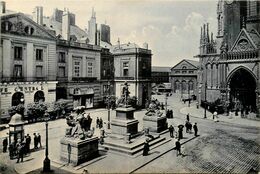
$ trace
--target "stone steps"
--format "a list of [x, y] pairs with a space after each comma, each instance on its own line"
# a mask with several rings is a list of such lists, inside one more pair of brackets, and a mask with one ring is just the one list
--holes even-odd
[[[143, 148], [145, 140], [148, 137], [143, 137], [143, 138], [140, 142], [136, 143], [133, 143], [133, 145], [129, 144], [119, 144], [115, 142], [107, 142], [101, 146], [104, 147], [102, 148], [108, 149], [109, 152], [118, 154], [118, 153], [132, 156], [143, 150]], [[150, 149], [159, 144], [160, 143], [164, 144], [166, 140], [166, 138], [164, 137], [159, 137], [159, 136], [149, 142]]]

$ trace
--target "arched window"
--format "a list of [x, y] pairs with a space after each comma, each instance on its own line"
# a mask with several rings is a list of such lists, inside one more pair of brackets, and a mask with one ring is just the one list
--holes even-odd
[[190, 91], [194, 90], [194, 82], [193, 81], [189, 81], [189, 90], [192, 90]]
[[33, 27], [28, 25], [28, 27], [27, 25], [24, 29], [25, 33], [29, 34], [27, 35], [32, 35], [34, 32], [34, 28]]
[[187, 88], [186, 81], [184, 79], [182, 82], [182, 89], [183, 91], [187, 90]]
[[12, 106], [16, 106], [20, 104], [23, 104], [24, 102], [24, 94], [21, 92], [17, 92], [13, 94], [12, 99]]
[[12, 27], [12, 23], [9, 21], [4, 21], [3, 23], [2, 21], [1, 28], [2, 26], [2, 31], [10, 31]]
[[187, 69], [187, 67], [186, 66], [182, 66], [182, 69]]
[[42, 91], [37, 91], [34, 96], [34, 102], [37, 102], [35, 103], [40, 102], [44, 102], [45, 101], [44, 92]]
[[174, 88], [175, 90], [179, 90], [180, 89], [179, 82], [177, 79], [174, 84]]

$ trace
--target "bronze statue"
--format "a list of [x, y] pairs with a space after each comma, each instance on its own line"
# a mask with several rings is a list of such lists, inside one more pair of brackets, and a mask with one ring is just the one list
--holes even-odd
[[127, 82], [124, 82], [123, 89], [122, 87], [121, 97], [118, 101], [118, 105], [121, 106], [127, 106], [129, 101], [129, 95], [130, 93], [128, 87], [129, 86]]

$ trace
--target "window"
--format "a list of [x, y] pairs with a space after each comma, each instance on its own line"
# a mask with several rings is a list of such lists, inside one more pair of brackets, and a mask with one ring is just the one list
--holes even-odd
[[32, 35], [34, 32], [34, 28], [30, 26], [26, 26], [24, 30], [28, 35]]
[[74, 77], [80, 77], [80, 61], [75, 61], [74, 64]]
[[65, 63], [65, 52], [59, 52], [58, 61], [61, 63]]
[[175, 71], [175, 73], [180, 73], [180, 71]]
[[36, 60], [39, 61], [43, 61], [43, 50], [41, 49], [36, 49]]
[[185, 66], [183, 66], [182, 69], [187, 69], [187, 67]]
[[22, 59], [23, 55], [22, 57], [23, 49], [22, 47], [15, 46], [14, 49], [14, 59], [17, 60], [22, 60]]
[[14, 77], [22, 77], [22, 65], [15, 65], [14, 68]]
[[92, 62], [88, 62], [87, 65], [87, 75], [88, 77], [92, 77], [93, 75], [93, 63]]
[[186, 71], [182, 71], [183, 74], [186, 74], [188, 72]]
[[41, 66], [36, 66], [36, 77], [42, 77], [43, 73], [42, 70], [43, 72], [43, 67]]
[[195, 72], [193, 71], [189, 71], [189, 73], [193, 74]]
[[12, 23], [9, 21], [5, 21], [3, 22], [2, 23], [2, 31], [10, 31], [12, 27]]
[[123, 76], [129, 76], [129, 62], [123, 62]]
[[58, 76], [61, 77], [65, 77], [65, 67], [59, 67]]

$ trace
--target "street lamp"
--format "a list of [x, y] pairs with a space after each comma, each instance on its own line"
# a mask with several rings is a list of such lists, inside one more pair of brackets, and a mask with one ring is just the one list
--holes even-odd
[[110, 104], [111, 100], [110, 89], [110, 84], [111, 86], [110, 81], [108, 81], [108, 93], [107, 100], [108, 114], [108, 121], [107, 128], [110, 129]]
[[51, 170], [50, 163], [50, 159], [48, 157], [48, 125], [49, 115], [47, 111], [46, 111], [44, 115], [45, 120], [46, 132], [46, 145], [45, 154], [45, 158], [43, 162], [43, 172], [50, 172]]
[[189, 99], [188, 103], [188, 107], [190, 107], [190, 81], [188, 84], [188, 99]]
[[167, 95], [168, 93], [165, 93], [165, 115], [167, 115], [167, 98], [168, 100]]
[[206, 110], [207, 104], [206, 106], [207, 94], [207, 64], [205, 70], [206, 71], [205, 74], [205, 99], [204, 112], [204, 118], [207, 118], [206, 114]]

